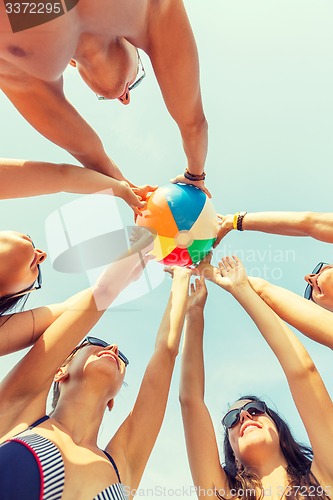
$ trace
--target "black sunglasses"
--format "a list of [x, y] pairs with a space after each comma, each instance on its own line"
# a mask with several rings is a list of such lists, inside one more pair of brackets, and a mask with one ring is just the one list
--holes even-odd
[[239, 422], [240, 418], [241, 411], [247, 411], [251, 416], [255, 416], [262, 415], [268, 413], [266, 404], [262, 401], [251, 401], [239, 408], [233, 409], [227, 412], [225, 416], [223, 417], [222, 422], [223, 426], [227, 429], [231, 429], [233, 427]]
[[[77, 351], [83, 347], [87, 345], [90, 345], [102, 347], [107, 347], [111, 344], [103, 340], [93, 337], [88, 336], [73, 350], [69, 357], [70, 358], [72, 358]], [[122, 352], [118, 350], [118, 358], [124, 363], [125, 367], [127, 367], [129, 363], [128, 359]], [[66, 361], [69, 361], [68, 357]]]
[[[17, 293], [9, 295], [8, 295], [3, 299], [6, 301], [28, 294], [32, 292], [41, 288], [42, 286], [42, 274], [41, 269], [39, 264], [37, 264], [38, 275], [36, 280], [35, 281], [35, 287], [34, 284], [30, 287]], [[36, 247], [35, 246], [30, 236], [28, 235], [27, 235], [30, 240], [33, 247], [34, 248]]]
[[[140, 68], [140, 66], [143, 73], [141, 76], [142, 77], [137, 78], [128, 88], [128, 91], [131, 91], [137, 87], [143, 80], [146, 76], [146, 74], [140, 55], [138, 49], [136, 49], [138, 58], [138, 68], [137, 75], [139, 72]], [[110, 99], [100, 95], [96, 94], [97, 99], [102, 101], [103, 100], [110, 100]]]
[[[309, 283], [308, 283], [305, 289], [304, 296], [305, 299], [310, 300], [312, 299], [313, 286]], [[321, 261], [313, 270], [311, 274], [314, 275], [318, 274], [322, 269], [325, 266], [329, 264]]]

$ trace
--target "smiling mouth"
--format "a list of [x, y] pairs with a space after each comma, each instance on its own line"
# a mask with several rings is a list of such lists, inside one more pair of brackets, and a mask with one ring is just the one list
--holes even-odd
[[256, 429], [260, 429], [261, 427], [256, 423], [248, 423], [250, 424], [246, 424], [241, 430], [241, 437], [248, 431], [250, 431], [256, 428]]
[[104, 352], [97, 356], [100, 358], [105, 357], [110, 359], [114, 362], [115, 362], [119, 370], [119, 363], [118, 359], [114, 354], [106, 352]]

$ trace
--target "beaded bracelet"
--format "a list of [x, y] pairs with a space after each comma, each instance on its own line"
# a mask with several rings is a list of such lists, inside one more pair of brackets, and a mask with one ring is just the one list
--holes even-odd
[[188, 171], [188, 169], [186, 169], [186, 171], [184, 173], [184, 177], [188, 179], [188, 180], [195, 181], [201, 181], [205, 180], [206, 174], [205, 172], [199, 175], [193, 174]]
[[238, 231], [242, 231], [244, 230], [242, 226], [243, 220], [247, 212], [239, 212], [237, 218], [237, 229]]

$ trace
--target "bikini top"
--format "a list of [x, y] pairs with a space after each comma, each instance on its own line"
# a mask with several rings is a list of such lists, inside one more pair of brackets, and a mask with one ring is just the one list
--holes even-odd
[[[61, 500], [65, 482], [65, 471], [62, 456], [59, 449], [54, 443], [38, 434], [29, 431], [49, 418], [47, 415], [32, 424], [29, 428], [5, 442], [0, 447], [0, 500], [50, 500]], [[116, 465], [110, 454], [103, 450], [115, 470], [119, 482], [112, 484], [95, 496], [92, 500], [129, 500], [127, 496]]]

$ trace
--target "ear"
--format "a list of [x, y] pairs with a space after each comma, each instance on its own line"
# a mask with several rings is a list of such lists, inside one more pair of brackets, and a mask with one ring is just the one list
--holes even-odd
[[66, 368], [67, 367], [60, 367], [54, 377], [54, 382], [63, 382], [69, 378], [69, 373], [67, 373]]
[[73, 59], [71, 59], [69, 63], [71, 66], [76, 67], [77, 65], [75, 60]]
[[111, 399], [107, 404], [108, 410], [111, 411], [114, 405], [114, 399]]

